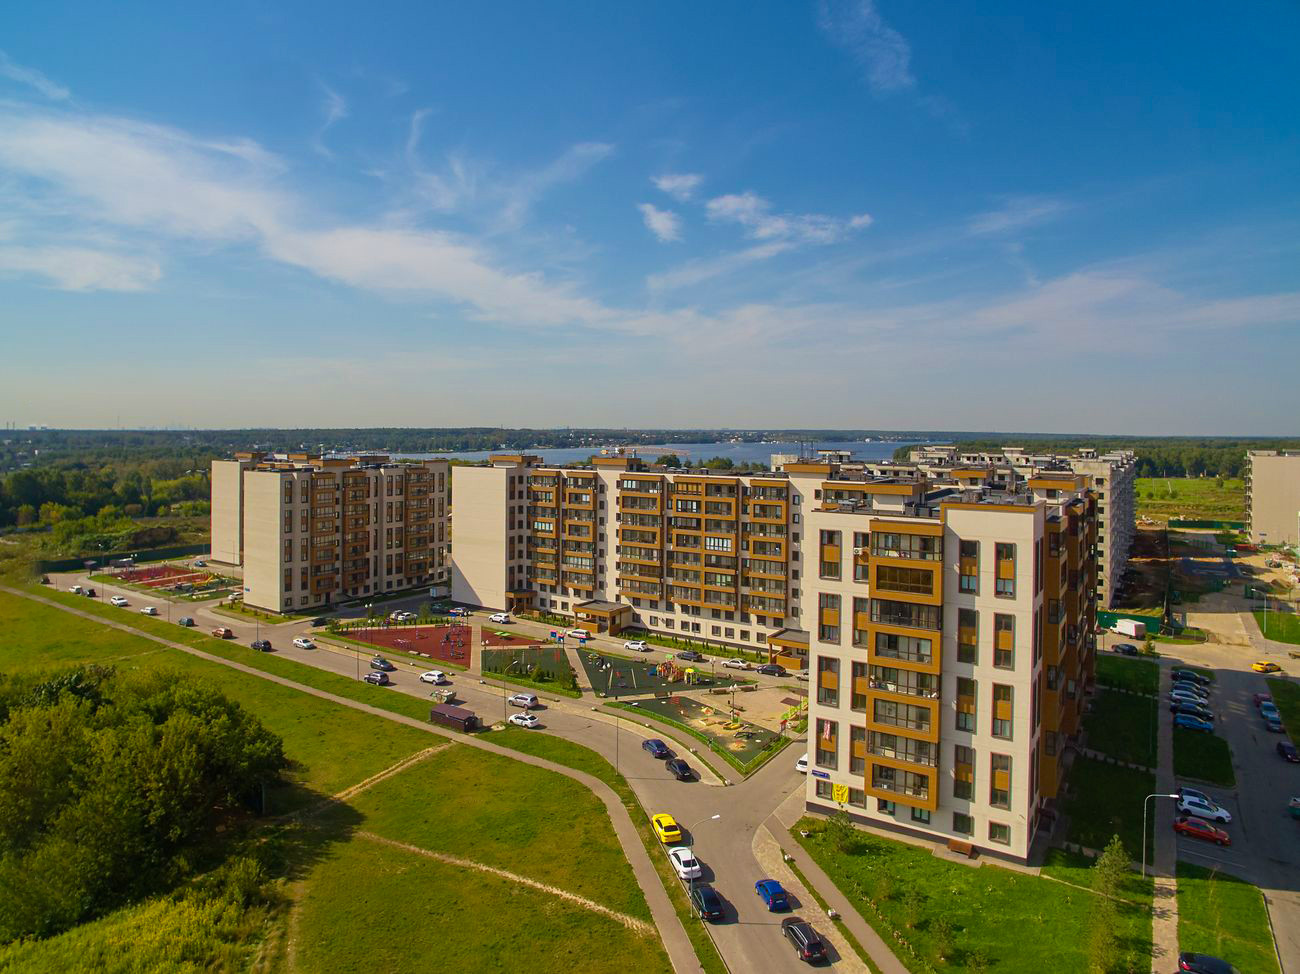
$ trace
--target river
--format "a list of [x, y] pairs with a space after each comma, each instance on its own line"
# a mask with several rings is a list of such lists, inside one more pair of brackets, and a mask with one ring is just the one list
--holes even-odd
[[[799, 454], [801, 444], [793, 442], [706, 442], [702, 443], [677, 443], [628, 446], [629, 451], [638, 450], [646, 462], [653, 462], [664, 451], [675, 453], [680, 460], [696, 463], [718, 457], [728, 458], [737, 464], [758, 462], [768, 465], [772, 454]], [[914, 444], [898, 441], [828, 441], [815, 443], [814, 450], [835, 450], [851, 452], [855, 459], [874, 461], [891, 459], [897, 447]], [[549, 449], [541, 448], [522, 451], [542, 456], [545, 463], [554, 466], [584, 462], [600, 449], [595, 447]], [[487, 459], [491, 454], [514, 452], [509, 450], [437, 453], [393, 453], [394, 459], [452, 458], [471, 461]]]

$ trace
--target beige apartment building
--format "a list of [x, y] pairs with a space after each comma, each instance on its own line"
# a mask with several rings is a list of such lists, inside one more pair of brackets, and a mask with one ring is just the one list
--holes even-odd
[[1009, 485], [990, 485], [987, 468], [883, 477], [845, 458], [794, 459], [772, 473], [738, 475], [648, 467], [634, 456], [597, 458], [589, 468], [546, 468], [536, 456], [501, 454], [484, 467], [456, 467], [457, 541], [451, 592], [456, 600], [516, 611], [533, 608], [569, 616], [586, 628], [615, 634], [630, 626], [765, 652], [770, 660], [810, 673], [808, 807], [826, 812], [841, 807], [860, 820], [1025, 859], [1038, 829], [1053, 816], [1066, 752], [1074, 744], [1095, 655], [1097, 501], [1086, 474], [1048, 470]]
[[1296, 544], [1300, 539], [1300, 451], [1248, 451], [1245, 479], [1246, 497], [1246, 514], [1250, 539], [1257, 544]]
[[320, 608], [380, 593], [447, 584], [448, 578], [450, 464], [441, 460], [397, 464], [384, 455], [329, 456], [240, 453], [233, 459], [212, 462], [212, 559], [242, 566], [245, 604], [276, 612]]

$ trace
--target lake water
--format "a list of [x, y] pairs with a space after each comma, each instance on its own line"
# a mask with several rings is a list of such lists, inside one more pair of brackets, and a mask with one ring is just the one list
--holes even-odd
[[[746, 462], [769, 464], [772, 454], [799, 454], [800, 444], [793, 442], [713, 442], [709, 443], [678, 443], [645, 445], [627, 448], [642, 451], [638, 454], [649, 463], [661, 454], [649, 450], [674, 452], [682, 462], [688, 459], [695, 463], [718, 457], [728, 458], [738, 464]], [[914, 444], [900, 442], [827, 441], [815, 443], [814, 450], [843, 450], [851, 452], [856, 459], [874, 461], [891, 459], [897, 447]], [[600, 453], [597, 447], [527, 450], [523, 452], [541, 455], [547, 465], [562, 465], [585, 461], [594, 453]], [[493, 453], [507, 453], [512, 451], [499, 450], [456, 453], [394, 454], [396, 459], [425, 459], [444, 457], [468, 460], [485, 460]]]

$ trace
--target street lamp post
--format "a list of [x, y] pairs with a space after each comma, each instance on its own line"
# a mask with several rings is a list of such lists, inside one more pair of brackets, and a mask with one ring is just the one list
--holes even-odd
[[1144, 799], [1143, 806], [1142, 856], [1142, 865], [1141, 876], [1145, 879], [1146, 871], [1146, 861], [1147, 813], [1147, 803], [1154, 798], [1166, 798], [1177, 799], [1181, 796], [1177, 794], [1150, 794]]
[[[690, 837], [690, 841], [688, 845], [693, 855], [694, 837], [694, 830], [697, 826], [702, 824], [707, 821], [715, 821], [721, 818], [720, 812], [712, 815], [700, 820], [688, 827], [687, 831]], [[694, 876], [689, 879], [689, 891], [693, 893], [694, 883]], [[696, 859], [697, 865], [698, 868], [698, 859]]]

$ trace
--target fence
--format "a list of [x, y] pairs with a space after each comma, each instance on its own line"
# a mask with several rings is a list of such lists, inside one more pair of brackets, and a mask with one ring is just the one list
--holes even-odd
[[210, 545], [204, 544], [191, 545], [134, 551], [97, 553], [90, 555], [54, 560], [38, 560], [35, 567], [39, 573], [60, 572], [71, 571], [83, 568], [87, 561], [93, 561], [100, 566], [107, 566], [113, 559], [132, 558], [139, 562], [155, 561], [164, 559], [208, 554]]
[[1246, 522], [1238, 521], [1199, 519], [1189, 519], [1185, 520], [1174, 518], [1170, 518], [1168, 526], [1172, 529], [1185, 528], [1200, 529], [1246, 530]]

